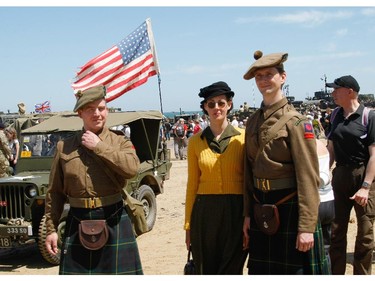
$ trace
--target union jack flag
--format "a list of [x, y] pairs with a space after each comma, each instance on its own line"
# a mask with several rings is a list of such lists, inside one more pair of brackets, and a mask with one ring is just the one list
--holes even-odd
[[51, 112], [50, 101], [45, 101], [45, 102], [38, 104], [35, 105], [35, 111], [36, 113], [40, 113]]
[[146, 21], [119, 43], [100, 55], [94, 58], [81, 67], [76, 75], [75, 80], [71, 85], [75, 92], [82, 91], [95, 86], [102, 85], [106, 86], [106, 101], [108, 102], [117, 98], [128, 91], [137, 87], [148, 81], [148, 78], [159, 73], [159, 71], [150, 19], [146, 19]]

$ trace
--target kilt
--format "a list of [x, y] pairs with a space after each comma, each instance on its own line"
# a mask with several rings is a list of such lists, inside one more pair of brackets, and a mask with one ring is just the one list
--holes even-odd
[[191, 240], [192, 254], [197, 274], [222, 274], [234, 274], [238, 275], [243, 274], [243, 267], [247, 256], [247, 252], [243, 250], [242, 241], [243, 243], [243, 234], [242, 230], [243, 224], [243, 196], [234, 194], [227, 194], [223, 195], [197, 195], [192, 211], [190, 236]]
[[[278, 206], [280, 221], [280, 227], [277, 233], [271, 236], [264, 234], [258, 227], [255, 221], [252, 210], [250, 216], [251, 220], [250, 231], [248, 270], [249, 275], [264, 274], [290, 275], [295, 274], [329, 274], [328, 260], [325, 254], [322, 231], [320, 223], [318, 223], [314, 236], [314, 246], [309, 252], [301, 252], [296, 249], [296, 242], [298, 231], [298, 195]], [[295, 190], [289, 189], [287, 190], [274, 191], [267, 193], [263, 193], [257, 190], [254, 191], [257, 198], [263, 203], [273, 204]]]
[[[122, 200], [120, 202], [109, 206], [93, 209], [75, 208], [71, 208], [67, 218], [61, 253], [61, 257], [59, 270], [59, 274], [86, 274], [90, 275], [101, 274], [143, 274], [137, 243], [133, 233], [131, 222], [125, 209]], [[106, 245], [101, 249], [94, 251], [88, 250], [81, 245], [78, 236], [78, 229], [79, 221], [86, 219], [106, 219], [109, 233], [109, 238]]]

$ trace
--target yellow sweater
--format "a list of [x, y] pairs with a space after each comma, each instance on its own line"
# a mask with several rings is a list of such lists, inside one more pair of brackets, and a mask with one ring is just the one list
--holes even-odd
[[232, 137], [224, 153], [220, 154], [213, 152], [209, 147], [205, 138], [201, 139], [201, 132], [193, 136], [189, 139], [188, 150], [188, 177], [186, 193], [185, 212], [185, 222], [184, 229], [190, 229], [190, 221], [193, 205], [197, 194], [243, 194], [243, 166], [244, 140], [245, 134], [244, 129], [236, 128], [241, 134]]

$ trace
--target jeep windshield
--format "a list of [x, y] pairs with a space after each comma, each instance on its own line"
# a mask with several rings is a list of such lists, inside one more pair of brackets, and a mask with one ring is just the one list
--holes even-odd
[[[53, 156], [56, 145], [58, 141], [67, 137], [82, 129], [82, 120], [74, 113], [64, 113], [52, 117], [34, 126], [28, 128], [22, 131], [21, 152], [21, 158], [49, 157]], [[132, 112], [113, 112], [109, 113], [106, 124], [110, 128], [115, 128], [118, 126], [128, 124], [134, 137], [132, 135], [131, 140], [136, 148], [143, 148], [137, 151], [141, 161], [156, 159], [159, 142], [158, 138], [160, 122], [162, 115], [159, 111], [142, 111]], [[146, 118], [149, 121], [145, 122]]]

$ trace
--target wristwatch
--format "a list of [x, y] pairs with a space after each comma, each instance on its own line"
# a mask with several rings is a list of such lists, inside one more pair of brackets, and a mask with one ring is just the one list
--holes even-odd
[[366, 182], [363, 182], [362, 184], [362, 188], [366, 189], [370, 189], [371, 186], [372, 185]]

